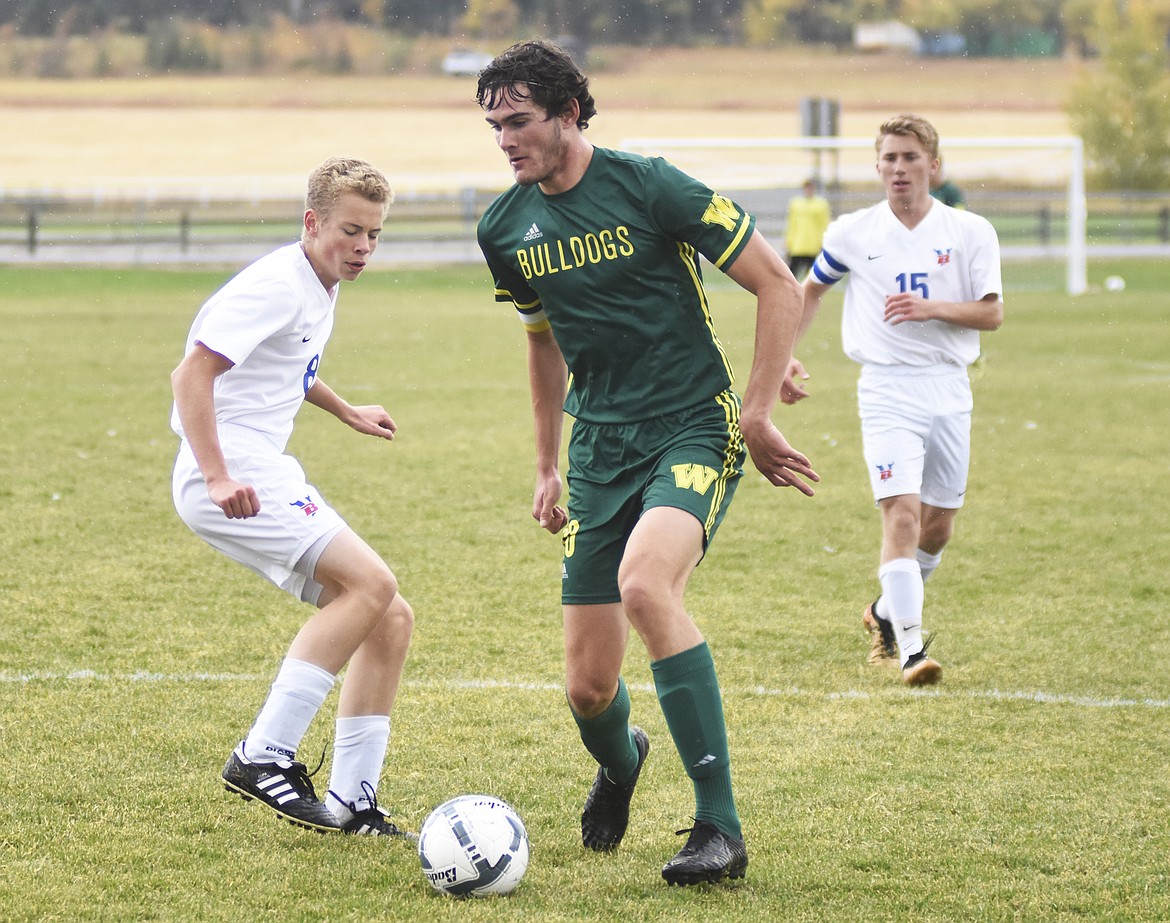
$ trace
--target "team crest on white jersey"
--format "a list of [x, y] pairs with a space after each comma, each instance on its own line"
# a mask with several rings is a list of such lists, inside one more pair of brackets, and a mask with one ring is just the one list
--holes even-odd
[[536, 223], [533, 223], [522, 239], [526, 242], [538, 239], [543, 237], [543, 233], [539, 228]]
[[935, 248], [934, 249], [937, 256], [937, 261], [938, 265], [944, 265], [950, 262], [950, 255], [953, 248], [949, 248], [942, 250]]

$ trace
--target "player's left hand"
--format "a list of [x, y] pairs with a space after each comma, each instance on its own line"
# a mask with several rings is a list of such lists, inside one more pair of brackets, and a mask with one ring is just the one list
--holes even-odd
[[562, 489], [562, 481], [558, 470], [549, 470], [537, 478], [533, 499], [532, 516], [542, 528], [553, 534], [559, 533], [568, 522], [567, 511], [558, 504]]
[[353, 407], [354, 417], [349, 424], [357, 431], [370, 435], [378, 436], [387, 440], [393, 440], [397, 430], [397, 425], [384, 408], [379, 405], [365, 405]]
[[897, 325], [906, 321], [924, 321], [932, 319], [934, 315], [932, 303], [924, 298], [917, 292], [905, 292], [886, 296], [884, 315], [884, 320], [892, 325]]
[[814, 496], [814, 489], [806, 481], [819, 482], [819, 476], [812, 468], [808, 459], [789, 444], [769, 418], [757, 424], [741, 420], [741, 428], [748, 451], [755, 466], [769, 482], [776, 486], [792, 486], [807, 496]]
[[549, 512], [547, 520], [541, 526], [554, 535], [560, 533], [567, 523], [568, 519], [567, 511], [562, 507], [557, 505]]
[[783, 403], [791, 405], [796, 403], [800, 400], [809, 397], [809, 393], [801, 383], [810, 378], [802, 363], [794, 357], [790, 361], [781, 389], [780, 396]]

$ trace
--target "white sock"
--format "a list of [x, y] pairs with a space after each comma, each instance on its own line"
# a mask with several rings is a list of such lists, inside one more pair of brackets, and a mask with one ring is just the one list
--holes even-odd
[[390, 718], [384, 715], [337, 718], [333, 760], [326, 805], [344, 824], [354, 815], [349, 805], [355, 805], [359, 811], [371, 807], [381, 775], [390, 736]]
[[244, 743], [244, 755], [249, 761], [266, 762], [295, 759], [297, 749], [309, 726], [326, 699], [335, 681], [335, 677], [327, 671], [310, 663], [286, 657], [271, 687], [269, 695]]
[[926, 582], [939, 565], [943, 552], [941, 551], [936, 554], [930, 554], [921, 549], [916, 549], [916, 558], [920, 568], [923, 582]]
[[909, 558], [899, 558], [888, 562], [880, 568], [878, 574], [882, 589], [882, 608], [893, 627], [903, 666], [909, 658], [923, 649], [922, 632], [922, 617], [924, 594], [922, 577], [917, 561]]

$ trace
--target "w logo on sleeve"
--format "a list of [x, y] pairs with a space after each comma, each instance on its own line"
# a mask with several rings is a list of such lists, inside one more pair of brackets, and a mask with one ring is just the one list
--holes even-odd
[[723, 227], [728, 231], [734, 231], [741, 217], [741, 213], [732, 201], [723, 196], [716, 194], [712, 198], [702, 218], [703, 222], [707, 224], [717, 224]]

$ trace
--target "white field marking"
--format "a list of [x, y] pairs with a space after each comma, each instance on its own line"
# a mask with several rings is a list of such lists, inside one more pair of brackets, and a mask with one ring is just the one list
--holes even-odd
[[262, 676], [250, 674], [227, 674], [205, 673], [171, 674], [142, 671], [118, 674], [101, 673], [90, 670], [76, 670], [62, 673], [39, 671], [30, 673], [18, 674], [0, 672], [0, 684], [20, 684], [61, 681], [72, 682], [84, 681], [107, 682], [171, 682], [182, 683], [227, 682], [260, 680]]
[[1147, 374], [1138, 374], [1130, 375], [1125, 383], [1134, 384], [1160, 384], [1170, 381], [1170, 363], [1145, 360], [1127, 360], [1125, 364]]
[[[985, 690], [952, 691], [939, 689], [915, 690], [892, 687], [890, 693], [897, 691], [911, 696], [945, 699], [980, 699], [996, 701], [1014, 701], [1071, 706], [1090, 709], [1131, 708], [1170, 709], [1170, 699], [1115, 697], [1106, 698], [1035, 691]], [[258, 674], [202, 673], [174, 674], [143, 671], [113, 674], [86, 670], [65, 672], [0, 673], [0, 686], [42, 682], [187, 683], [252, 682], [269, 678]], [[752, 687], [723, 687], [723, 697], [734, 696], [795, 699], [854, 700], [865, 701], [888, 697], [888, 693], [873, 693], [860, 690], [847, 690], [836, 692], [813, 692], [794, 687], [784, 689], [756, 686]], [[495, 689], [563, 693], [562, 684], [505, 680], [407, 680], [402, 684], [409, 688], [433, 688], [482, 690]], [[631, 684], [631, 689], [643, 692], [654, 692], [651, 684]]]

